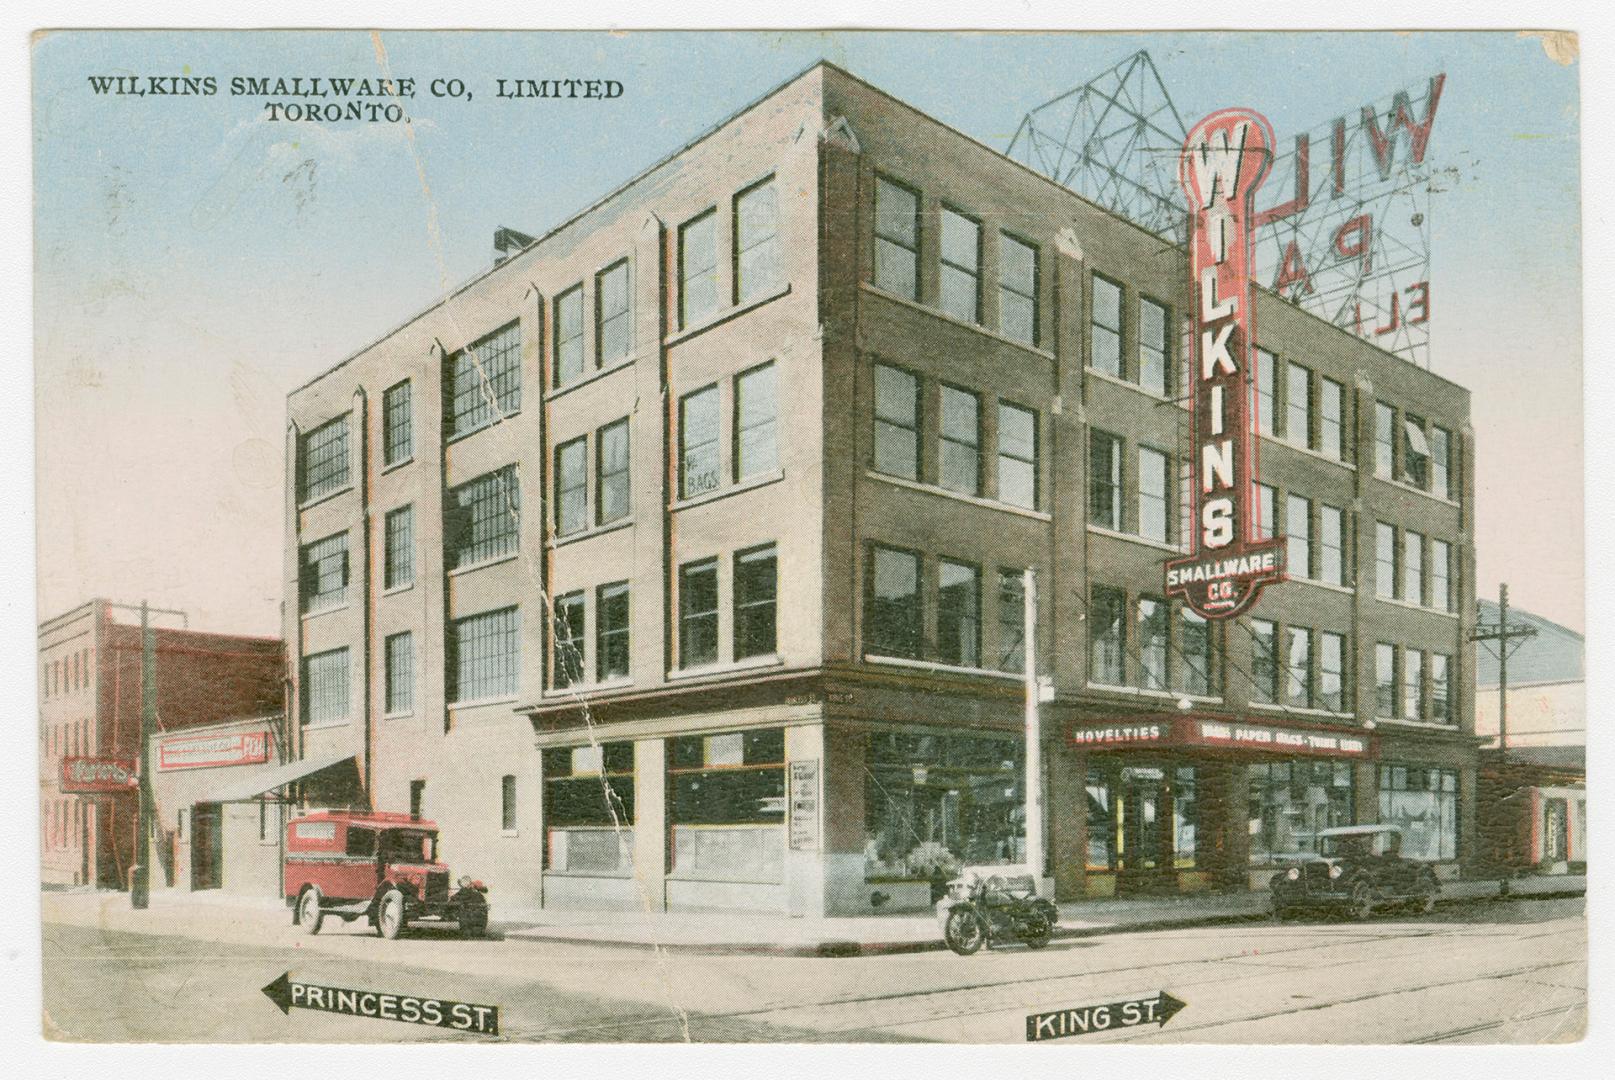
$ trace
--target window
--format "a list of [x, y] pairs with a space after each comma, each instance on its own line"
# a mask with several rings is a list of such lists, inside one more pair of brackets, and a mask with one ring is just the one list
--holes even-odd
[[1430, 593], [1429, 606], [1442, 611], [1452, 611], [1452, 597], [1450, 583], [1450, 546], [1446, 541], [1431, 539], [1430, 573]]
[[517, 827], [516, 800], [516, 777], [512, 774], [507, 774], [501, 777], [500, 787], [501, 793], [501, 828], [505, 833], [514, 832]]
[[1312, 634], [1310, 629], [1292, 626], [1288, 628], [1286, 703], [1292, 706], [1307, 708], [1313, 707], [1312, 686], [1313, 661], [1311, 648]]
[[979, 223], [945, 207], [941, 210], [941, 234], [940, 305], [943, 312], [962, 321], [978, 324], [981, 319], [980, 289], [981, 227]]
[[1249, 806], [1250, 864], [1261, 865], [1293, 860], [1296, 852], [1313, 850], [1317, 834], [1322, 830], [1355, 823], [1354, 770], [1351, 763], [1311, 760], [1292, 760], [1247, 765]]
[[517, 693], [519, 674], [519, 613], [515, 606], [454, 620], [450, 623], [446, 663], [448, 679], [447, 699], [451, 704], [509, 697]]
[[554, 301], [554, 381], [556, 386], [563, 386], [581, 376], [584, 369], [584, 328], [583, 289], [580, 283], [560, 294]]
[[785, 804], [784, 729], [776, 728], [708, 735], [680, 736], [669, 740], [668, 767], [668, 817], [672, 833], [671, 874], [709, 879], [779, 882], [783, 876]]
[[1420, 651], [1410, 648], [1403, 650], [1403, 707], [1402, 718], [1410, 720], [1421, 720], [1424, 714], [1422, 698], [1423, 655]]
[[719, 483], [719, 389], [714, 385], [684, 395], [680, 403], [680, 469], [679, 492], [681, 498], [689, 498], [717, 490]]
[[941, 486], [957, 492], [973, 495], [980, 494], [980, 416], [979, 399], [972, 393], [944, 385], [941, 389], [941, 411], [939, 469]]
[[628, 260], [623, 259], [598, 273], [595, 278], [596, 336], [597, 363], [602, 366], [628, 356], [632, 349], [631, 295]]
[[716, 311], [718, 306], [716, 237], [716, 212], [710, 210], [681, 226], [679, 232], [680, 328], [699, 323]]
[[717, 563], [714, 558], [682, 566], [679, 575], [679, 664], [681, 668], [690, 668], [718, 662], [718, 596]]
[[1003, 336], [1035, 346], [1039, 341], [1039, 265], [1037, 248], [1006, 233], [1000, 233], [999, 328]]
[[1091, 348], [1090, 366], [1111, 376], [1121, 377], [1121, 343], [1122, 291], [1119, 285], [1096, 274], [1092, 278]]
[[1007, 672], [1025, 672], [1025, 606], [1024, 577], [1021, 571], [1000, 570], [998, 576], [998, 632], [999, 670]]
[[1091, 523], [1112, 530], [1121, 530], [1121, 441], [1118, 437], [1095, 430], [1090, 433], [1089, 491], [1089, 518]]
[[629, 420], [625, 418], [599, 428], [596, 434], [596, 482], [598, 523], [603, 525], [626, 517], [630, 513]]
[[1392, 525], [1382, 522], [1376, 522], [1376, 596], [1383, 599], [1394, 599], [1397, 593], [1396, 540], [1396, 531]]
[[384, 518], [384, 587], [388, 589], [397, 588], [413, 583], [415, 574], [413, 528], [414, 521], [413, 506], [408, 505], [387, 513]]
[[1125, 638], [1125, 592], [1095, 584], [1092, 589], [1092, 597], [1088, 614], [1089, 644], [1089, 683], [1116, 686], [1124, 685], [1125, 671], [1123, 657]]
[[411, 780], [409, 786], [409, 796], [410, 816], [417, 819], [421, 817], [424, 804], [424, 793], [427, 782], [423, 779]]
[[1399, 715], [1399, 699], [1396, 664], [1397, 651], [1394, 645], [1377, 642], [1375, 656], [1376, 704], [1376, 715], [1393, 719]]
[[1272, 539], [1276, 534], [1277, 523], [1276, 518], [1276, 487], [1258, 482], [1256, 486], [1257, 505], [1255, 519], [1252, 523], [1253, 539]]
[[1169, 473], [1168, 460], [1164, 453], [1145, 447], [1138, 447], [1138, 532], [1141, 537], [1163, 543], [1169, 540], [1168, 477]]
[[1429, 443], [1430, 455], [1431, 490], [1438, 496], [1444, 499], [1453, 498], [1452, 483], [1452, 437], [1450, 432], [1438, 426], [1432, 426]]
[[583, 679], [585, 648], [585, 597], [583, 592], [575, 591], [558, 597], [554, 603], [554, 653], [552, 683], [555, 688], [561, 689], [580, 684]]
[[345, 647], [305, 657], [302, 666], [301, 720], [305, 724], [316, 725], [344, 721], [348, 718], [350, 707], [349, 674], [349, 650]]
[[1319, 425], [1319, 450], [1330, 457], [1344, 460], [1343, 445], [1343, 388], [1341, 384], [1327, 378], [1319, 377], [1320, 414]]
[[1409, 530], [1403, 532], [1403, 561], [1404, 577], [1403, 598], [1412, 603], [1423, 603], [1423, 545], [1424, 537], [1420, 534]]
[[391, 466], [409, 459], [413, 452], [412, 413], [412, 385], [409, 380], [405, 380], [383, 391], [383, 453], [384, 465]]
[[452, 570], [513, 554], [518, 550], [519, 532], [520, 492], [514, 465], [509, 465], [449, 490], [446, 500], [445, 541], [446, 561]]
[[1345, 554], [1343, 524], [1344, 516], [1342, 509], [1323, 504], [1319, 504], [1319, 524], [1318, 563], [1315, 576], [1324, 583], [1339, 586], [1345, 585]]
[[549, 871], [613, 875], [622, 875], [631, 872], [635, 810], [634, 787], [634, 743], [612, 742], [575, 748], [545, 748], [542, 756], [543, 796], [542, 814], [545, 832], [544, 865]]
[[1143, 689], [1165, 690], [1167, 683], [1168, 629], [1168, 607], [1164, 601], [1153, 597], [1140, 597], [1138, 601], [1137, 628], [1139, 643], [1139, 658], [1138, 685]]
[[1411, 414], [1404, 414], [1403, 423], [1404, 438], [1402, 479], [1422, 490], [1429, 487], [1430, 450], [1424, 431], [1424, 420]]
[[1382, 402], [1375, 402], [1375, 475], [1388, 480], [1393, 477], [1394, 448], [1394, 410], [1388, 405]]
[[1403, 833], [1402, 853], [1404, 857], [1429, 861], [1456, 859], [1458, 832], [1458, 776], [1456, 770], [1384, 763], [1379, 770], [1379, 820], [1383, 823], [1398, 825]]
[[777, 554], [773, 544], [737, 553], [734, 558], [734, 658], [738, 660], [753, 656], [774, 654], [777, 647]]
[[1001, 502], [1031, 510], [1038, 509], [1038, 432], [1037, 415], [1034, 411], [1001, 401], [998, 408], [998, 498]]
[[1341, 634], [1324, 631], [1319, 633], [1319, 707], [1336, 712], [1346, 712], [1349, 698], [1346, 690], [1345, 667], [1345, 638]]
[[1292, 362], [1287, 365], [1286, 404], [1286, 432], [1288, 440], [1291, 444], [1302, 447], [1312, 447], [1311, 432], [1312, 406], [1310, 391], [1311, 387], [1311, 372], [1305, 367]]
[[1273, 353], [1258, 347], [1256, 351], [1257, 413], [1257, 431], [1259, 435], [1272, 437], [1275, 433], [1276, 357]]
[[1176, 690], [1186, 694], [1204, 696], [1211, 694], [1214, 638], [1208, 621], [1185, 605], [1178, 608], [1178, 625], [1177, 629], [1179, 661], [1175, 668]]
[[866, 834], [864, 875], [869, 881], [924, 880], [934, 877], [944, 852], [958, 863], [976, 865], [1025, 863], [1023, 815], [1025, 769], [1022, 739], [881, 731], [870, 735], [863, 765]]
[[774, 183], [771, 177], [736, 196], [734, 207], [735, 265], [735, 291], [737, 304], [771, 294], [780, 288], [783, 279], [778, 231], [778, 202]]
[[1139, 298], [1138, 382], [1144, 389], [1163, 398], [1168, 395], [1168, 313], [1164, 306], [1146, 298]]
[[877, 363], [873, 368], [875, 388], [874, 433], [874, 467], [879, 472], [912, 480], [919, 479], [919, 440], [918, 381], [914, 376], [904, 371]]
[[1311, 501], [1304, 497], [1291, 494], [1287, 499], [1286, 517], [1287, 543], [1286, 566], [1291, 574], [1310, 578], [1316, 576], [1312, 562], [1312, 546], [1310, 528]]
[[919, 196], [917, 192], [885, 178], [877, 177], [875, 200], [875, 258], [874, 275], [876, 287], [911, 300], [919, 301]]
[[385, 682], [384, 697], [384, 712], [389, 715], [401, 715], [411, 713], [413, 706], [414, 666], [412, 633], [406, 631], [387, 636], [384, 643]]
[[306, 545], [301, 550], [300, 564], [302, 611], [307, 614], [342, 604], [345, 600], [349, 576], [348, 537], [346, 532], [341, 532]]
[[450, 360], [450, 401], [448, 410], [448, 437], [460, 436], [483, 428], [521, 410], [520, 325], [514, 322], [453, 355]]
[[919, 589], [919, 558], [915, 553], [876, 546], [872, 548], [864, 632], [866, 651], [878, 654], [914, 658], [919, 656], [922, 619]]
[[1430, 666], [1429, 678], [1430, 684], [1430, 700], [1428, 717], [1431, 721], [1444, 724], [1453, 723], [1452, 702], [1452, 691], [1450, 677], [1451, 657], [1445, 654], [1433, 653], [1429, 656]]
[[343, 415], [312, 430], [300, 440], [301, 481], [299, 485], [299, 502], [305, 502], [344, 489], [349, 485], [350, 470], [348, 448], [348, 415]]
[[735, 380], [735, 427], [734, 466], [736, 481], [778, 471], [776, 366], [771, 362], [739, 374]]
[[969, 667], [980, 667], [980, 571], [971, 565], [942, 560], [939, 564], [939, 585], [937, 615], [938, 658], [941, 662]]
[[601, 682], [629, 677], [630, 671], [629, 584], [625, 581], [598, 587], [596, 591], [596, 638], [595, 643], [596, 679]]
[[1275, 704], [1278, 700], [1278, 679], [1277, 628], [1273, 622], [1252, 618], [1250, 625], [1252, 640], [1252, 660], [1251, 665], [1252, 687], [1252, 702], [1264, 704]]

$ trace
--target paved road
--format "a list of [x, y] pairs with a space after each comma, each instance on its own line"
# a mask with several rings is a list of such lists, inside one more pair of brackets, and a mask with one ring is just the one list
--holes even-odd
[[1319, 921], [1135, 933], [1056, 943], [1039, 954], [1016, 947], [961, 958], [945, 953], [841, 959], [705, 957], [513, 940], [462, 941], [426, 934], [388, 943], [341, 923], [311, 939], [285, 928], [246, 946], [205, 936], [159, 936], [97, 926], [47, 922], [44, 928], [46, 1030], [55, 1038], [78, 1041], [379, 1041], [485, 1039], [428, 1027], [297, 1010], [284, 1017], [259, 990], [288, 969], [296, 980], [499, 1005], [503, 1038], [536, 1041], [1024, 1041], [1026, 1014], [1170, 992], [1188, 1004], [1170, 1023], [1079, 1036], [1081, 1042], [1546, 1042], [1578, 1039], [1586, 1025], [1587, 942], [1583, 900], [1546, 900], [1457, 904], [1426, 917], [1380, 917], [1366, 924]]

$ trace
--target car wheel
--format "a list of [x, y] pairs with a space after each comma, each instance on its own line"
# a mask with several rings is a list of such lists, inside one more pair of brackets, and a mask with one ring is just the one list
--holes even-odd
[[979, 950], [987, 939], [986, 926], [980, 917], [972, 910], [953, 910], [949, 913], [944, 929], [944, 940], [952, 951], [961, 956], [969, 956]]
[[1373, 909], [1373, 903], [1371, 891], [1367, 882], [1359, 881], [1352, 888], [1347, 908], [1349, 915], [1355, 920], [1366, 920], [1371, 916]]
[[402, 893], [395, 889], [390, 889], [383, 896], [378, 906], [376, 921], [379, 933], [383, 938], [391, 940], [398, 937], [404, 927], [404, 901]]
[[298, 900], [296, 911], [296, 922], [303, 932], [310, 935], [319, 933], [323, 920], [323, 912], [320, 901], [321, 897], [317, 887], [311, 886], [303, 891]]

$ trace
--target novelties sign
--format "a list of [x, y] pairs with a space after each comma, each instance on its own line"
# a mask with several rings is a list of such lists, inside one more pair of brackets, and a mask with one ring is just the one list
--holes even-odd
[[1252, 378], [1255, 320], [1251, 278], [1254, 269], [1255, 193], [1271, 166], [1274, 137], [1267, 119], [1247, 109], [1224, 109], [1205, 117], [1189, 132], [1180, 161], [1180, 180], [1190, 207], [1190, 303], [1194, 329], [1192, 383], [1192, 503], [1190, 557], [1166, 563], [1166, 591], [1206, 618], [1228, 618], [1249, 609], [1265, 584], [1284, 579], [1284, 548], [1278, 539], [1257, 540], [1254, 491], [1257, 457], [1255, 382]]

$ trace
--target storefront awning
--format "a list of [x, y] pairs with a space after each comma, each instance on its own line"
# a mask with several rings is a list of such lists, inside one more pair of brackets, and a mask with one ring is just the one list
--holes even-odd
[[195, 800], [199, 802], [233, 802], [250, 800], [289, 783], [304, 779], [322, 771], [355, 760], [352, 753], [299, 760], [268, 769], [256, 769], [248, 776], [234, 778], [208, 794], [206, 798]]

